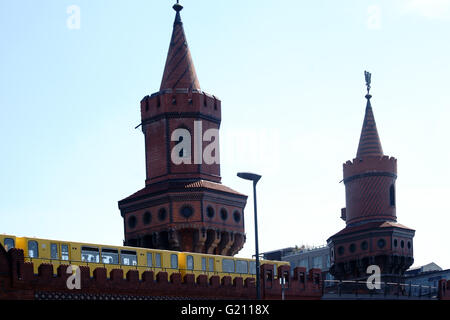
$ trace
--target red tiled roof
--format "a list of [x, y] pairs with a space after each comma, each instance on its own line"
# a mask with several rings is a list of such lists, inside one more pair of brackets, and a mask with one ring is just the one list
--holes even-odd
[[169, 189], [175, 191], [179, 191], [193, 189], [201, 189], [212, 190], [226, 193], [230, 193], [236, 195], [245, 197], [247, 196], [219, 183], [217, 183], [205, 180], [198, 180], [193, 182], [167, 182], [149, 185], [120, 201], [121, 202], [140, 197], [149, 194], [161, 192], [167, 192]]
[[365, 156], [383, 156], [383, 152], [381, 144], [377, 130], [376, 124], [373, 112], [370, 101], [370, 95], [366, 95], [367, 103], [366, 107], [364, 120], [357, 152], [357, 158], [361, 158]]
[[196, 73], [184, 31], [183, 25], [181, 20], [180, 13], [182, 6], [173, 7], [177, 11], [173, 28], [172, 36], [168, 53], [164, 72], [160, 88], [161, 91], [167, 89], [183, 89], [200, 90], [199, 82]]
[[334, 235], [333, 236], [333, 237], [347, 234], [362, 231], [369, 229], [380, 228], [387, 228], [394, 227], [409, 230], [414, 230], [399, 223], [391, 221], [380, 221], [378, 222], [370, 222], [355, 226], [347, 227], [343, 229]]

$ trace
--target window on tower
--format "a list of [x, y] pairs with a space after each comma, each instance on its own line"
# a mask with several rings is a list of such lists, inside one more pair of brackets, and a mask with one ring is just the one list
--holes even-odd
[[[182, 158], [184, 157], [184, 148], [180, 150], [179, 153], [179, 157]], [[179, 143], [181, 143], [183, 141], [183, 137], [181, 136], [180, 135], [178, 142]]]
[[395, 207], [395, 187], [393, 183], [390, 187], [389, 194], [390, 192], [390, 206]]

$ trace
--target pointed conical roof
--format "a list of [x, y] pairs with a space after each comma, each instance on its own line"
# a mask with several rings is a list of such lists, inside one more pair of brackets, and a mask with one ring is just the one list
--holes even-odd
[[383, 156], [383, 152], [377, 129], [372, 107], [370, 102], [371, 94], [366, 95], [367, 101], [364, 120], [357, 152], [357, 158], [360, 158], [368, 156]]
[[183, 7], [177, 3], [173, 7], [176, 12], [172, 36], [168, 53], [164, 72], [161, 84], [160, 90], [171, 89], [181, 89], [200, 90], [200, 86], [197, 77], [192, 59], [188, 46], [181, 19], [180, 12]]

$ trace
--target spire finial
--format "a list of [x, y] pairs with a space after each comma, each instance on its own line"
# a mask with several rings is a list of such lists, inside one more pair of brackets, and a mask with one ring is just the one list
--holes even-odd
[[367, 90], [367, 95], [365, 96], [368, 100], [369, 99], [373, 96], [370, 95], [371, 83], [371, 73], [367, 71], [364, 71], [365, 78]]
[[178, 14], [183, 8], [183, 7], [180, 3], [179, 5], [179, 0], [177, 0], [177, 2], [178, 3], [174, 4], [173, 8]]

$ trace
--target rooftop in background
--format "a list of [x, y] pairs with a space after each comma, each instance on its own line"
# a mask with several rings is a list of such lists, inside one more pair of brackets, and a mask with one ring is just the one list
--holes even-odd
[[425, 273], [439, 271], [443, 271], [443, 269], [435, 263], [433, 262], [430, 263], [419, 267], [410, 268], [405, 272], [405, 276], [413, 276]]
[[327, 245], [321, 245], [317, 246], [311, 245], [300, 245], [302, 246], [288, 247], [284, 248], [270, 251], [262, 253], [262, 254], [265, 259], [274, 260], [282, 260], [282, 258], [288, 256], [300, 253], [303, 253], [311, 251], [319, 250], [327, 248]]

